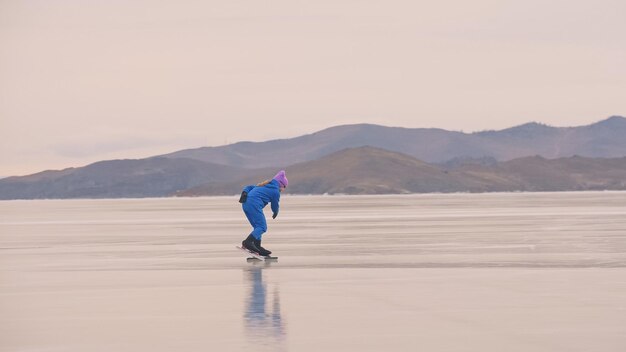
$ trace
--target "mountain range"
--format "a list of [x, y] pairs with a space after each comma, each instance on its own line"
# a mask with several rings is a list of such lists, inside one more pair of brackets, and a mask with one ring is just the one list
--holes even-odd
[[0, 199], [83, 198], [106, 198], [223, 195], [237, 194], [243, 185], [256, 183], [271, 177], [280, 168], [286, 169], [290, 181], [289, 194], [373, 194], [396, 193], [524, 191], [613, 190], [626, 189], [626, 118], [615, 116], [594, 124], [577, 127], [552, 127], [537, 123], [530, 123], [499, 131], [486, 131], [469, 134], [438, 129], [412, 129], [363, 124], [332, 127], [315, 133], [294, 138], [259, 142], [243, 142], [217, 147], [190, 149], [144, 159], [101, 161], [84, 167], [42, 172], [27, 176], [0, 179]]
[[[626, 190], [626, 157], [618, 158], [591, 158], [575, 156], [570, 158], [548, 159], [538, 156], [520, 158], [509, 161], [486, 165], [469, 161], [453, 168], [426, 163], [407, 155], [367, 146], [345, 149], [314, 161], [292, 165], [287, 171], [290, 182], [289, 193], [298, 194], [386, 194], [471, 192], [554, 191], [611, 190]], [[238, 193], [244, 184], [253, 184], [272, 176], [270, 169], [264, 172], [256, 172], [235, 181], [212, 182], [176, 193], [181, 196], [231, 195]]]
[[370, 146], [405, 154], [428, 163], [444, 163], [455, 158], [476, 158], [491, 157], [498, 161], [505, 161], [517, 158], [538, 155], [549, 159], [576, 156], [611, 158], [626, 156], [626, 117], [613, 116], [607, 119], [587, 126], [571, 127], [552, 127], [534, 122], [503, 130], [466, 133], [436, 129], [389, 127], [367, 124], [348, 125], [333, 127], [311, 134], [289, 139], [274, 140], [263, 142], [243, 142], [222, 146], [183, 150], [162, 156], [169, 158], [187, 158], [225, 165], [247, 168], [284, 167], [307, 161], [311, 161], [344, 149], [365, 146]]

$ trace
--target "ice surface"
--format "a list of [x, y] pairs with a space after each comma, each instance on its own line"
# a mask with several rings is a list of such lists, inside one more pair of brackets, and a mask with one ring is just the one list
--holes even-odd
[[268, 219], [269, 230], [262, 243], [281, 259], [278, 263], [248, 263], [235, 247], [251, 231], [235, 197], [118, 200], [0, 201], [0, 351], [276, 351], [624, 351], [626, 339], [626, 192], [586, 192], [582, 193], [541, 193], [375, 196], [283, 196], [277, 220]]

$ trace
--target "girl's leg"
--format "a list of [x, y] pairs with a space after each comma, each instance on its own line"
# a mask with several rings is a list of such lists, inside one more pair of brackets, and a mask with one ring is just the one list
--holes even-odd
[[261, 209], [254, 209], [244, 208], [244, 212], [248, 220], [253, 228], [253, 230], [250, 235], [252, 235], [256, 240], [261, 240], [262, 236], [267, 230], [267, 225], [265, 216]]

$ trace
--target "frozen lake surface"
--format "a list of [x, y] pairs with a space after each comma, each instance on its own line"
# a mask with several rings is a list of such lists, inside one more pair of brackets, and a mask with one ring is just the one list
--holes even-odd
[[626, 351], [626, 192], [588, 192], [578, 193], [454, 194], [387, 196], [283, 196], [277, 220], [268, 219], [269, 230], [262, 243], [279, 257], [278, 263], [250, 264], [236, 247], [251, 230], [235, 197], [116, 200], [0, 201], [0, 351], [420, 351]]

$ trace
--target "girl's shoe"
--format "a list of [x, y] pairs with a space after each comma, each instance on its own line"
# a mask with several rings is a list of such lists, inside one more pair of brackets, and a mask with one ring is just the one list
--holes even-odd
[[256, 246], [255, 242], [255, 238], [251, 235], [250, 235], [243, 241], [242, 242], [242, 247], [248, 250], [256, 253], [262, 256], [267, 256]]
[[264, 256], [269, 256], [272, 252], [266, 249], [261, 246], [261, 240], [255, 239], [254, 238], [254, 243], [256, 247], [264, 253], [268, 253], [266, 254], [260, 254]]

